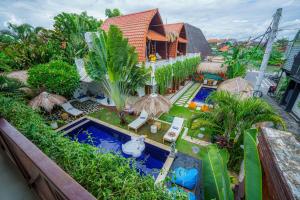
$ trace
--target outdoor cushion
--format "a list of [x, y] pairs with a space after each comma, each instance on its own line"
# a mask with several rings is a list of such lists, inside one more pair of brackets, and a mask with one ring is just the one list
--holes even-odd
[[174, 175], [173, 173], [172, 179], [171, 181], [176, 184], [188, 189], [192, 190], [195, 186], [197, 182], [198, 178], [198, 174], [199, 174], [197, 169], [195, 168], [187, 169], [180, 167], [179, 167], [174, 170]]
[[[174, 192], [175, 193], [177, 191], [181, 193], [187, 193], [185, 191], [177, 187], [172, 187], [170, 188], [169, 189], [169, 190], [172, 194]], [[196, 200], [196, 197], [194, 193], [190, 192], [188, 192], [188, 200]]]
[[172, 126], [173, 129], [178, 130], [179, 128], [175, 126]]

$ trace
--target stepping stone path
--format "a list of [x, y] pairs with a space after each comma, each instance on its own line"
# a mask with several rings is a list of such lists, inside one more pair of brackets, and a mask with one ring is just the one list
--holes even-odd
[[192, 150], [194, 154], [198, 154], [200, 150], [200, 148], [196, 146], [192, 146]]
[[199, 83], [196, 83], [188, 89], [189, 90], [185, 92], [175, 103], [175, 105], [181, 106], [188, 107], [187, 103], [196, 90], [198, 89], [200, 85]]

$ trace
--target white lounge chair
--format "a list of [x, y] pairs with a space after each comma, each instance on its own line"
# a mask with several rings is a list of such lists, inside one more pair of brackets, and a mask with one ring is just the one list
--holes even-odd
[[218, 81], [214, 80], [212, 85], [215, 86], [217, 85]]
[[138, 129], [139, 128], [147, 122], [148, 118], [148, 114], [147, 112], [143, 110], [138, 118], [133, 121], [129, 124], [128, 125], [128, 129], [130, 128], [135, 130], [136, 133]]
[[67, 102], [61, 105], [61, 106], [65, 111], [71, 115], [76, 117], [84, 113], [83, 112], [83, 111], [77, 109], [73, 107], [70, 103], [71, 102]]
[[175, 117], [171, 125], [171, 126], [164, 136], [163, 138], [163, 142], [166, 141], [171, 142], [175, 142], [177, 139], [183, 127], [184, 118], [183, 120], [183, 118]]
[[203, 83], [205, 85], [207, 85], [208, 81], [206, 78]]

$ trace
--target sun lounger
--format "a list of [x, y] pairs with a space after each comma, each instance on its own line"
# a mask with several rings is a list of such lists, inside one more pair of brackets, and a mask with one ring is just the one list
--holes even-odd
[[216, 86], [218, 81], [214, 80], [212, 85], [215, 86]]
[[184, 119], [183, 118], [175, 117], [171, 125], [171, 126], [164, 136], [163, 138], [163, 142], [166, 141], [171, 142], [176, 141], [183, 127], [183, 126]]
[[208, 81], [206, 78], [203, 83], [205, 85], [207, 85]]
[[135, 130], [136, 133], [138, 129], [139, 128], [147, 122], [148, 118], [148, 114], [147, 112], [143, 110], [138, 118], [133, 121], [129, 124], [128, 125], [128, 129], [130, 128]]
[[70, 103], [71, 102], [68, 102], [61, 105], [61, 106], [65, 111], [71, 115], [76, 117], [84, 113], [83, 112], [83, 111], [77, 109], [73, 107]]

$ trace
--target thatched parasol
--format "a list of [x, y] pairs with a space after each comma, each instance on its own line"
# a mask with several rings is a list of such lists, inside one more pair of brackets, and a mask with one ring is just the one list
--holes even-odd
[[149, 117], [153, 118], [154, 117], [158, 115], [169, 111], [171, 104], [169, 100], [163, 96], [158, 94], [151, 94], [140, 98], [134, 105], [133, 107], [133, 111], [138, 114], [139, 113], [143, 110], [144, 110], [148, 113]]
[[220, 91], [227, 91], [234, 94], [238, 94], [242, 96], [243, 97], [250, 97], [252, 96], [253, 86], [246, 80], [240, 77], [236, 77], [236, 78], [225, 80], [227, 81], [222, 82], [219, 86], [217, 90]]
[[23, 70], [19, 71], [15, 71], [10, 73], [6, 75], [7, 77], [16, 79], [20, 81], [25, 84], [27, 84], [28, 76], [28, 74], [26, 70]]
[[215, 74], [222, 73], [226, 73], [227, 69], [227, 67], [225, 66], [221, 66], [224, 64], [221, 62], [212, 62], [204, 61], [206, 62], [201, 62], [198, 67], [197, 70], [198, 73], [210, 73]]
[[60, 105], [66, 102], [68, 100], [62, 96], [54, 94], [51, 94], [47, 92], [43, 92], [41, 93], [29, 102], [29, 105], [34, 109], [38, 108], [40, 107], [45, 109], [46, 111], [51, 112], [54, 106], [56, 105]]

